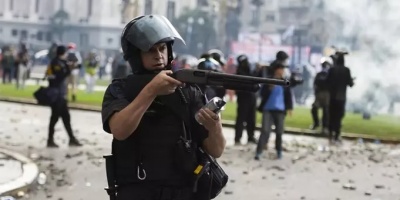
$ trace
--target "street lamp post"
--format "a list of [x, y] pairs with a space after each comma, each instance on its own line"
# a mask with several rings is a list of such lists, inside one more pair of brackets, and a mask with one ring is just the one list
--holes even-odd
[[260, 20], [261, 8], [264, 4], [264, 0], [253, 0], [252, 3], [255, 7], [256, 16], [255, 25], [257, 28], [259, 36], [260, 41], [259, 42], [259, 53], [258, 51], [259, 57], [259, 62], [261, 62], [262, 58], [262, 47], [261, 38], [262, 40], [261, 27], [260, 28], [261, 23]]
[[[186, 37], [187, 43], [187, 48], [189, 49], [193, 49], [198, 51], [199, 49], [204, 47], [203, 43], [197, 43], [195, 42], [199, 40], [192, 41], [193, 31], [198, 31], [198, 28], [195, 27], [203, 27], [205, 23], [205, 19], [202, 17], [200, 17], [196, 19], [192, 17], [189, 17], [187, 20], [187, 33]], [[205, 40], [204, 43], [206, 43]], [[194, 42], [196, 43], [193, 43]]]
[[187, 38], [186, 36], [187, 40], [187, 47], [190, 48], [191, 44], [191, 39], [193, 28], [193, 24], [194, 20], [193, 17], [189, 17], [187, 20]]
[[[203, 44], [207, 44], [206, 40], [206, 36], [205, 38], [203, 34], [203, 37], [204, 41], [200, 42], [197, 43], [197, 50], [200, 51], [198, 50], [204, 51], [204, 49], [205, 45]], [[200, 18], [198, 18], [197, 22], [201, 28], [202, 26], [203, 28], [204, 23], [205, 25], [205, 21], [201, 16]]]
[[225, 21], [224, 27], [225, 33], [224, 47], [227, 53], [229, 54], [231, 50], [230, 51], [230, 46], [237, 36], [239, 27], [237, 27], [238, 16], [237, 9], [239, 5], [239, 4], [238, 0], [228, 0], [226, 3], [226, 8], [225, 18], [228, 18]]

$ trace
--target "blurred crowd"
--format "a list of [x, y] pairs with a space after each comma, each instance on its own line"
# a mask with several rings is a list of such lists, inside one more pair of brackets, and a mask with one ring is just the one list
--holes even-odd
[[[290, 80], [291, 86], [287, 88], [279, 86], [264, 87], [257, 92], [225, 90], [224, 88], [213, 86], [201, 85], [200, 87], [208, 99], [219, 97], [228, 101], [237, 103], [237, 110], [235, 130], [235, 144], [239, 145], [242, 137], [242, 131], [246, 129], [249, 143], [258, 144], [256, 159], [260, 155], [268, 141], [272, 125], [275, 125], [277, 157], [281, 157], [281, 139], [284, 129], [284, 120], [287, 115], [291, 116], [294, 104], [305, 104], [307, 100], [314, 96], [315, 100], [312, 104], [311, 114], [313, 121], [310, 128], [314, 130], [322, 126], [322, 133], [329, 133], [334, 142], [339, 140], [341, 123], [331, 120], [341, 121], [344, 115], [345, 93], [340, 101], [335, 103], [340, 107], [331, 108], [334, 104], [329, 90], [328, 71], [338, 64], [337, 60], [341, 61], [340, 65], [344, 66], [344, 56], [337, 53], [336, 57], [322, 58], [320, 66], [302, 65], [290, 66], [289, 55], [283, 51], [277, 52], [276, 58], [269, 63], [252, 63], [246, 55], [226, 56], [219, 50], [213, 49], [197, 57], [190, 55], [175, 55], [171, 70], [190, 69], [210, 70], [217, 72], [249, 76], [274, 78]], [[78, 85], [83, 81], [86, 86], [86, 92], [91, 93], [95, 92], [96, 80], [103, 79], [108, 83], [114, 79], [123, 78], [131, 73], [131, 68], [124, 58], [121, 51], [107, 54], [103, 51], [95, 49], [86, 52], [78, 51], [79, 47], [75, 43], [61, 44], [55, 42], [46, 50], [31, 52], [25, 43], [21, 42], [17, 47], [10, 45], [3, 47], [0, 55], [2, 80], [3, 84], [15, 83], [17, 89], [24, 89], [26, 80], [34, 78], [44, 80], [48, 72], [44, 70], [38, 74], [33, 73], [39, 68], [48, 68], [50, 61], [56, 58], [56, 51], [61, 45], [66, 47], [66, 61], [77, 65], [68, 76], [68, 95], [72, 101], [76, 101]], [[257, 140], [254, 135], [257, 110], [262, 113], [262, 134]], [[353, 84], [351, 78], [332, 80], [343, 83], [340, 90], [342, 94], [346, 87]], [[320, 123], [318, 111], [321, 107], [323, 111], [322, 123]], [[340, 110], [340, 113], [328, 112], [333, 109]], [[334, 132], [339, 133], [333, 137]], [[336, 123], [335, 127], [329, 126]]]
[[125, 76], [130, 73], [130, 69], [129, 64], [124, 60], [120, 51], [110, 52], [105, 53], [103, 50], [93, 49], [89, 51], [78, 51], [79, 47], [74, 43], [62, 44], [55, 42], [47, 49], [37, 51], [33, 51], [23, 40], [19, 45], [6, 45], [0, 48], [0, 74], [3, 84], [15, 84], [17, 89], [22, 89], [26, 86], [26, 81], [30, 79], [40, 80], [45, 79], [46, 73], [46, 69], [56, 54], [56, 50], [59, 45], [63, 45], [67, 47], [68, 51], [67, 61], [78, 63], [79, 68], [73, 70], [68, 79], [72, 100], [76, 101], [76, 91], [79, 84], [83, 82], [86, 86], [86, 90], [89, 94], [93, 92], [97, 80], [106, 80], [106, 82], [116, 78], [120, 78]]
[[30, 58], [29, 55], [27, 46], [22, 42], [17, 48], [13, 46], [5, 46], [1, 49], [0, 56], [0, 62], [2, 78], [2, 83], [5, 84], [11, 83], [14, 79], [16, 84], [17, 89], [21, 89], [24, 87], [24, 83], [28, 76], [27, 70]]
[[[194, 58], [188, 55], [176, 55], [173, 70], [186, 69], [190, 68], [204, 70], [240, 75], [290, 80], [290, 87], [284, 87], [276, 85], [264, 85], [259, 92], [225, 90], [224, 88], [204, 85], [200, 87], [209, 99], [216, 97], [224, 98], [228, 101], [235, 101], [237, 105], [235, 131], [235, 144], [240, 146], [243, 130], [246, 129], [248, 143], [252, 143], [257, 144], [255, 159], [260, 159], [263, 149], [268, 148], [267, 146], [273, 126], [276, 127], [274, 131], [276, 135], [275, 146], [278, 158], [282, 158], [282, 135], [284, 131], [285, 118], [292, 115], [294, 104], [304, 105], [309, 98], [314, 96], [314, 102], [312, 102], [311, 115], [313, 120], [310, 129], [315, 130], [321, 126], [321, 133], [327, 135], [331, 144], [341, 144], [341, 122], [345, 114], [346, 96], [348, 86], [352, 87], [354, 84], [350, 71], [345, 65], [344, 56], [348, 53], [338, 51], [329, 57], [324, 57], [321, 59], [320, 66], [302, 65], [298, 66], [290, 66], [289, 55], [283, 51], [276, 52], [276, 59], [268, 63], [251, 63], [248, 57], [243, 54], [236, 57], [230, 56], [225, 60], [224, 54], [218, 50], [212, 50], [201, 55], [199, 59]], [[262, 114], [261, 127], [261, 136], [257, 139], [254, 135], [257, 110]], [[323, 111], [322, 121], [318, 115], [318, 109]]]

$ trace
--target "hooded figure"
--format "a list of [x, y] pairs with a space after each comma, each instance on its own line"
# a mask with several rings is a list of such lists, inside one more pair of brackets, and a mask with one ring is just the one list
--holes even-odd
[[[345, 66], [345, 61], [344, 56], [348, 52], [336, 52], [334, 62], [334, 66], [328, 70], [327, 83], [329, 90], [329, 95], [330, 99], [329, 106], [329, 139], [331, 143], [336, 142], [340, 142], [341, 128], [342, 124], [342, 120], [345, 115], [345, 108], [347, 96], [347, 88], [348, 86], [352, 87], [354, 84], [350, 69]], [[332, 134], [335, 133], [335, 135]]]

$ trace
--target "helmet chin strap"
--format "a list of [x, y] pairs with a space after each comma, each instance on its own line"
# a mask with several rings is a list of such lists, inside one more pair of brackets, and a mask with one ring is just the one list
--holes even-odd
[[132, 52], [132, 56], [128, 59], [128, 61], [131, 67], [133, 74], [149, 74], [158, 73], [163, 70], [170, 70], [172, 69], [171, 65], [172, 65], [173, 58], [173, 54], [172, 47], [173, 43], [172, 41], [167, 43], [167, 49], [168, 59], [167, 63], [168, 63], [163, 69], [159, 70], [154, 70], [150, 71], [144, 68], [141, 56], [140, 55], [140, 50], [130, 45], [130, 49], [134, 52]]

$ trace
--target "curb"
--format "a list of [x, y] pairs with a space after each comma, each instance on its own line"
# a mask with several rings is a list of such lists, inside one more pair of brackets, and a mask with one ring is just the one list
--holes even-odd
[[[379, 141], [379, 143], [390, 144], [400, 144], [400, 139], [396, 138], [384, 137], [378, 137], [374, 136], [355, 133], [342, 133], [342, 138], [349, 140], [355, 140], [362, 139], [367, 142], [374, 142]], [[317, 131], [305, 129], [289, 127], [285, 127], [285, 133], [287, 134], [307, 136], [324, 138], [326, 136]], [[43, 106], [37, 104], [36, 100], [31, 99], [17, 98], [4, 97], [0, 97], [0, 101], [8, 102], [13, 103], [19, 103], [38, 106]], [[79, 104], [69, 103], [69, 108], [75, 110], [89, 111], [96, 112], [100, 112], [101, 108], [97, 106], [90, 106]], [[223, 127], [234, 128], [236, 122], [228, 120], [222, 120]], [[258, 123], [256, 126], [256, 130], [260, 131], [261, 127]]]
[[[342, 133], [341, 137], [344, 139], [349, 140], [354, 140], [363, 139], [365, 143], [366, 142], [377, 142], [385, 144], [400, 144], [400, 139], [394, 138], [383, 137], [379, 137], [368, 135], [353, 133]], [[306, 129], [297, 128], [289, 127], [285, 127], [285, 134], [289, 134], [293, 135], [317, 137], [322, 138], [326, 138], [327, 136], [317, 131], [310, 130]], [[235, 128], [235, 123], [234, 121], [222, 120], [223, 125], [224, 127]], [[261, 125], [257, 124], [255, 129], [259, 131], [261, 130]]]
[[37, 165], [30, 159], [19, 153], [9, 150], [1, 148], [0, 147], [0, 152], [9, 156], [21, 162], [22, 164], [22, 174], [20, 177], [9, 182], [8, 183], [0, 184], [0, 196], [17, 196], [18, 193], [22, 191], [22, 192], [27, 193], [30, 189], [35, 183], [39, 174], [39, 169]]

